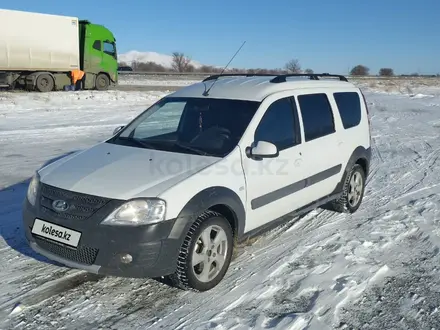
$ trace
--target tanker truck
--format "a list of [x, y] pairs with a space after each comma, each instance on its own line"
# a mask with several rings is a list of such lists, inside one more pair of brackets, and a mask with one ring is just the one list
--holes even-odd
[[108, 90], [109, 86], [116, 85], [118, 80], [118, 70], [116, 40], [112, 32], [106, 27], [73, 17], [21, 11], [0, 9], [0, 87], [10, 89], [21, 88], [34, 91], [47, 92], [61, 90], [72, 84], [72, 72], [79, 70], [84, 72], [82, 83], [82, 89]]

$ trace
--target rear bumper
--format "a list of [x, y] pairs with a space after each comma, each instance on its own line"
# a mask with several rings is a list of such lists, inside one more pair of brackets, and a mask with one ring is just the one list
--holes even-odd
[[[25, 200], [23, 207], [23, 219], [26, 238], [31, 248], [38, 253], [50, 259], [70, 267], [85, 270], [92, 273], [122, 277], [143, 278], [154, 278], [174, 273], [177, 263], [177, 258], [182, 241], [180, 237], [169, 238], [176, 220], [169, 220], [158, 224], [134, 227], [118, 227], [101, 225], [92, 221], [76, 221], [60, 220], [38, 212], [38, 208], [34, 208]], [[32, 233], [32, 229], [35, 219], [40, 219], [49, 223], [65, 227], [82, 233], [77, 247], [73, 248], [55, 241]], [[131, 262], [124, 263], [121, 257], [127, 254], [131, 256]]]

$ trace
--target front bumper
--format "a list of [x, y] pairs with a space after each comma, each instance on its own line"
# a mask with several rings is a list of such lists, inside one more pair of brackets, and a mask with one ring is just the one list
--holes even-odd
[[[134, 227], [128, 227], [101, 225], [103, 215], [111, 212], [118, 204], [110, 202], [86, 219], [75, 218], [71, 219], [61, 218], [54, 212], [50, 212], [42, 206], [44, 197], [38, 195], [36, 207], [31, 206], [27, 200], [24, 201], [23, 210], [23, 218], [25, 234], [31, 248], [38, 253], [50, 259], [70, 267], [85, 270], [92, 273], [124, 277], [145, 278], [155, 278], [173, 273], [176, 269], [178, 253], [183, 239], [171, 234], [176, 220], [168, 220], [157, 224]], [[32, 233], [32, 229], [35, 219], [40, 219], [49, 223], [80, 232], [81, 236], [77, 247], [73, 248], [61, 243]], [[128, 263], [124, 263], [121, 257], [127, 254], [133, 259]]]

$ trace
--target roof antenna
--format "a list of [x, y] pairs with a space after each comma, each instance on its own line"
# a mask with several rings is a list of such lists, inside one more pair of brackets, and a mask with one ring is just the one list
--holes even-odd
[[[236, 52], [227, 64], [222, 70], [220, 74], [221, 76], [223, 73], [235, 57], [239, 52], [246, 42], [245, 40], [243, 43]], [[216, 82], [219, 77], [217, 77], [214, 81], [213, 83], [207, 91], [206, 89], [203, 93], [203, 96], [208, 96], [210, 91]]]

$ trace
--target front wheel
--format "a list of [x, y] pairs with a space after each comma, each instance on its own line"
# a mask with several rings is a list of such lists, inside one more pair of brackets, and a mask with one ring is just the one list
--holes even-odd
[[217, 285], [223, 278], [231, 262], [233, 246], [233, 235], [231, 226], [226, 218], [220, 214], [212, 211], [206, 211], [196, 220], [189, 230], [186, 236], [178, 257], [178, 263], [176, 272], [170, 278], [173, 285], [185, 290], [190, 289], [196, 291], [206, 291], [211, 289]]
[[101, 73], [97, 75], [95, 82], [95, 87], [96, 89], [101, 91], [106, 90], [108, 89], [110, 84], [110, 80], [108, 76], [105, 74]]

